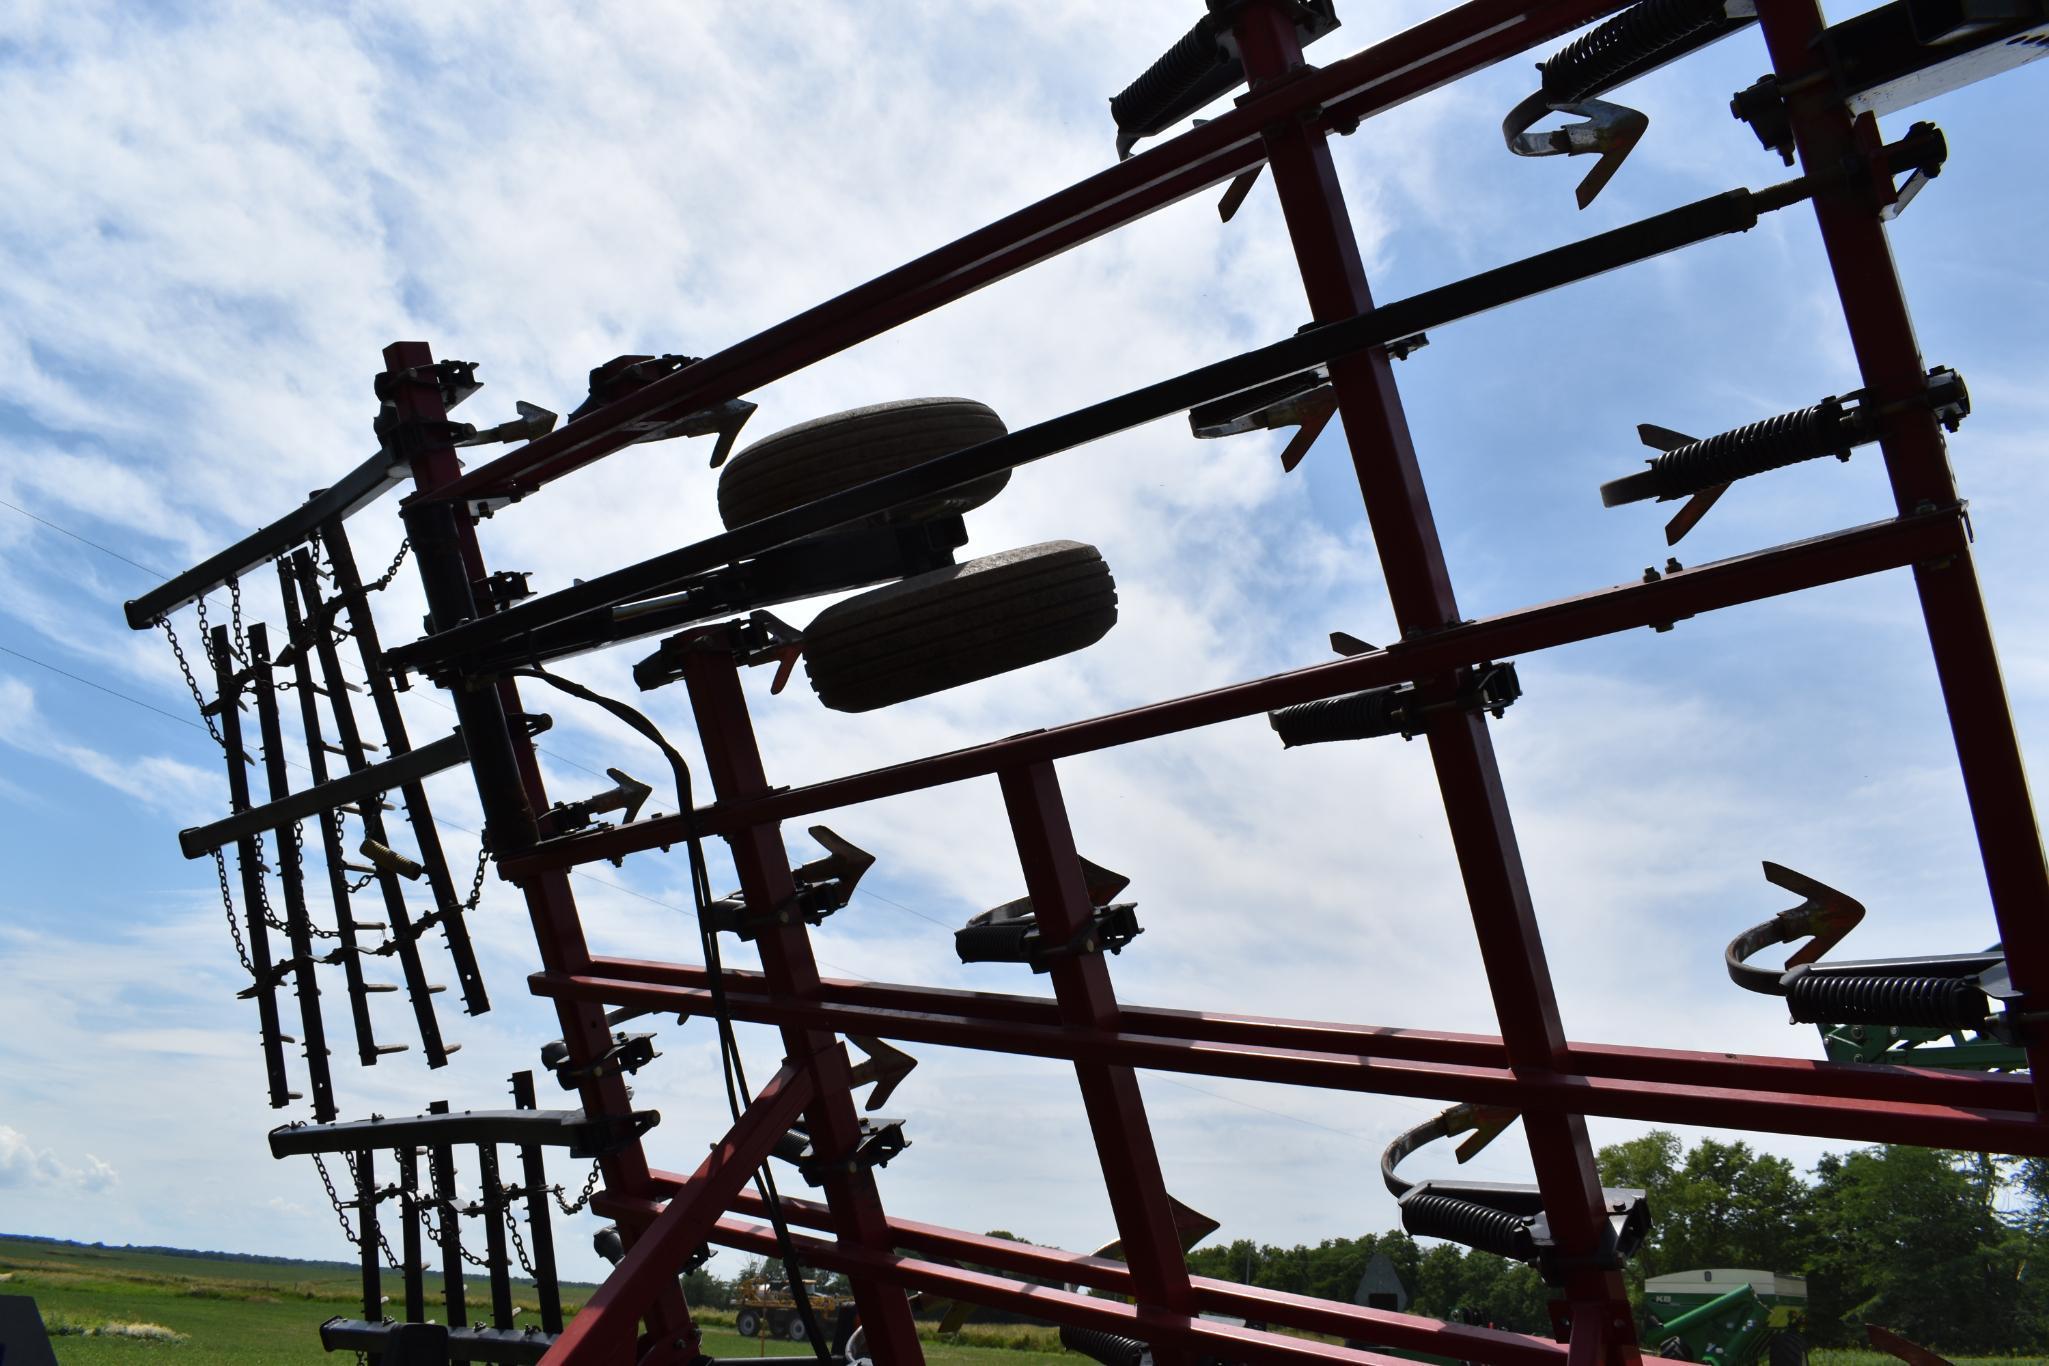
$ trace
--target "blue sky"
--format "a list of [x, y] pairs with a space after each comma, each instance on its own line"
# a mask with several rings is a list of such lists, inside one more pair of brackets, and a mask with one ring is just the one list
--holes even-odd
[[[29, 7], [0, 36], [0, 111], [15, 137], [0, 165], [0, 661], [0, 963], [0, 1230], [343, 1257], [311, 1167], [270, 1161], [256, 1033], [207, 866], [178, 858], [174, 831], [225, 809], [218, 766], [160, 638], [126, 632], [120, 602], [279, 512], [367, 456], [378, 349], [403, 336], [480, 363], [487, 386], [461, 416], [496, 422], [522, 397], [566, 413], [591, 366], [624, 351], [712, 351], [1109, 163], [1114, 136], [1102, 102], [1188, 26], [1192, 4], [978, 4], [498, 10]], [[1786, 902], [1757, 872], [1768, 857], [1832, 882], [1871, 907], [1857, 946], [1875, 952], [1976, 948], [1995, 937], [1910, 585], [1896, 575], [1521, 660], [1526, 697], [1495, 730], [1569, 1029], [1580, 1039], [1813, 1055], [1816, 1041], [1722, 976], [1720, 945]], [[1602, 509], [1597, 485], [1636, 467], [1638, 421], [1708, 434], [1857, 387], [1810, 213], [1796, 207], [1749, 233], [1438, 332], [1398, 373], [1467, 616], [1631, 579], [1664, 559], [1661, 508]], [[1081, 849], [1129, 875], [1148, 934], [1114, 964], [1125, 999], [1428, 1027], [1494, 1029], [1423, 747], [1393, 741], [1283, 753], [1256, 719], [1062, 766]], [[1063, 536], [1099, 544], [1119, 579], [1122, 621], [1098, 647], [1054, 664], [862, 718], [826, 714], [801, 686], [756, 708], [773, 782], [802, 781], [1319, 660], [1331, 628], [1384, 641], [1391, 621], [1337, 428], [1286, 478], [1265, 435], [1201, 444], [1167, 421], [1030, 470], [969, 523], [976, 554]], [[1288, 333], [1307, 318], [1269, 184], [1227, 226], [1198, 198], [759, 392], [754, 437], [841, 407], [925, 393], [978, 396], [1019, 426]], [[1952, 161], [1891, 231], [1929, 359], [1966, 375], [1978, 409], [1952, 444], [2024, 741], [2039, 742], [2049, 687], [2036, 533], [2048, 291], [2039, 66], [1911, 111], [1949, 133]], [[1509, 158], [1497, 125], [1534, 76], [1521, 59], [1372, 121], [1335, 150], [1379, 299], [1387, 300], [1714, 192], [1788, 175], [1725, 107], [1766, 65], [1752, 32], [1629, 87], [1652, 131], [1592, 210], [1572, 207], [1580, 165]], [[893, 1102], [917, 1145], [884, 1175], [885, 1199], [900, 1214], [1091, 1247], [1111, 1226], [1064, 1069], [931, 1049]], [[1368, 1171], [1382, 1144], [1428, 1105], [1148, 1076], [1170, 1187], [1238, 1235], [1285, 1243], [1387, 1228], [1396, 1215]], [[882, 856], [863, 896], [819, 933], [820, 956], [844, 973], [1018, 990], [1014, 974], [954, 963], [948, 929], [1022, 889], [992, 783], [833, 813], [827, 823]], [[486, 554], [551, 588], [716, 529], [703, 445], [637, 448], [490, 522]], [[336, 1058], [348, 1112], [491, 1103], [554, 1026], [522, 987], [534, 955], [516, 899], [494, 882], [477, 921], [495, 1011], [443, 1023], [467, 1047], [444, 1073], [402, 1056], [366, 1073]], [[1741, 484], [1680, 549], [1689, 564], [1877, 518], [1890, 507], [1871, 451]], [[681, 864], [647, 856], [579, 883], [594, 942], [648, 956], [694, 957]], [[639, 1094], [664, 1112], [654, 1160], [683, 1168], [724, 1123], [707, 1029], [669, 1026]], [[659, 771], [644, 745], [606, 721], [550, 700], [549, 781], [562, 797], [597, 790], [604, 766]], [[1313, 57], [1329, 62], [1429, 12], [1352, 4]], [[461, 774], [433, 786], [454, 863], [473, 858], [476, 803]], [[382, 565], [399, 534], [388, 504], [357, 520], [359, 558]], [[592, 685], [629, 692], [627, 652], [576, 666]], [[403, 577], [383, 619], [393, 641], [420, 610]], [[652, 712], [687, 742], [681, 698], [655, 693]], [[1486, 1154], [1490, 1176], [1524, 1169], [1512, 1140]], [[423, 698], [409, 708], [416, 737], [450, 722]], [[1759, 1138], [1804, 1165], [1821, 1144]]]

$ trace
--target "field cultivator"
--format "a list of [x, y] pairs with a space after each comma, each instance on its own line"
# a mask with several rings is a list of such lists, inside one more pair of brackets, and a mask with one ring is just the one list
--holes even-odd
[[[227, 761], [231, 810], [180, 835], [187, 857], [212, 860], [258, 1018], [271, 1105], [310, 1113], [272, 1136], [274, 1150], [352, 1159], [337, 1205], [364, 1258], [364, 1318], [328, 1324], [328, 1346], [395, 1360], [698, 1363], [707, 1359], [679, 1278], [715, 1243], [779, 1261], [816, 1355], [921, 1362], [910, 1294], [1056, 1322], [1073, 1342], [1168, 1362], [1382, 1362], [1388, 1350], [1511, 1366], [1640, 1360], [1620, 1266], [1653, 1210], [1596, 1179], [1586, 1116], [2049, 1156], [2034, 1059], [2049, 971], [2049, 878], [1943, 437], [1970, 409], [1961, 379], [1923, 361], [1884, 234], [1949, 153], [1931, 123], [1880, 132], [1878, 116], [2049, 51], [2042, 0], [1898, 0], [1831, 28], [1811, 0], [1642, 0], [1607, 19], [1615, 0], [1471, 0], [1321, 68], [1302, 53], [1338, 30], [1331, 0], [1211, 0], [1196, 26], [1114, 102], [1116, 164], [777, 326], [708, 355], [624, 356], [599, 366], [566, 422], [532, 403], [482, 428], [449, 416], [478, 391], [477, 366], [394, 342], [375, 381], [377, 453], [301, 507], [128, 605], [130, 625], [167, 633]], [[1488, 724], [1520, 695], [1515, 657], [1888, 571], [1911, 574], [1925, 618], [2004, 949], [1945, 964], [1746, 966], [1788, 923], [1731, 956], [1732, 971], [1832, 1028], [1829, 1062], [1591, 1044], [1566, 1038]], [[1735, 480], [1872, 446], [1889, 474], [1895, 516], [1472, 621], [1460, 613], [1391, 366], [1435, 329], [1807, 207], [1816, 216], [1856, 355], [1855, 392], [1699, 439], [1648, 426], [1649, 467], [1601, 490], [1609, 504], [1687, 500], [1665, 536], [1681, 538]], [[1061, 540], [958, 559], [972, 517], [1022, 465], [1182, 412], [1198, 438], [1295, 427], [1286, 465], [1338, 416], [1401, 637], [1384, 648], [1338, 634], [1339, 659], [801, 787], [778, 786], [762, 763], [739, 670], [801, 668], [825, 707], [859, 713], [1085, 650], [1116, 625], [1116, 583], [1095, 547]], [[1266, 713], [1283, 747], [1404, 735], [1428, 746], [1475, 925], [1499, 1037], [1123, 1005], [1112, 988], [1111, 955], [1145, 948], [1123, 877], [1080, 859], [1062, 790], [1062, 761], [1127, 743]], [[1531, 1260], [1555, 1287], [1552, 1338], [1525, 1336], [1192, 1276], [1137, 1080], [1138, 1069], [1431, 1099], [1481, 1127], [1520, 1115], [1536, 1181], [1511, 1191], [1390, 1178], [1412, 1228]], [[1171, 203], [1225, 184], [1227, 219], [1271, 171], [1311, 315], [1295, 334], [1013, 432], [985, 405], [953, 396], [899, 400], [814, 420], [736, 449], [754, 390]], [[1386, 304], [1374, 301], [1336, 176], [1333, 139], [1405, 101], [1600, 21], [1542, 66], [1542, 87], [1503, 124], [1510, 152], [1595, 156], [1584, 205], [1650, 132], [1613, 89], [1708, 42], [1757, 28], [1772, 69], [1733, 108], [1797, 175], [1711, 197]], [[1115, 1222], [1116, 1245], [1086, 1256], [893, 1217], [875, 1175], [909, 1147], [904, 1125], [869, 1115], [911, 1066], [893, 1043], [986, 1050], [1071, 1062]], [[823, 859], [793, 866], [783, 824], [934, 787], [995, 780], [1025, 892], [960, 928], [962, 961], [1015, 963], [1023, 995], [821, 977], [810, 930], [843, 907], [872, 858], [822, 825]], [[530, 991], [554, 1004], [561, 1035], [540, 1054], [577, 1106], [542, 1112], [526, 1079], [515, 1109], [345, 1121], [320, 986], [338, 976], [349, 1004], [345, 1040], [362, 1066], [447, 1065], [446, 1008], [489, 1009], [467, 918], [492, 867], [523, 894], [535, 941]], [[516, 517], [555, 481], [640, 443], [712, 436], [722, 533], [546, 592], [485, 560], [485, 517]], [[692, 961], [625, 960], [589, 950], [569, 871], [660, 851], [686, 859], [698, 918]], [[733, 1126], [690, 1172], [655, 1167], [656, 1114], [634, 1109], [626, 1077], [656, 1063], [655, 1035], [621, 1027], [657, 1015], [714, 1022]], [[671, 768], [681, 809], [648, 814], [649, 785], [616, 768], [593, 797], [551, 799], [535, 755], [543, 691], [563, 706], [600, 708], [649, 740]], [[561, 1322], [540, 1152], [553, 1145], [595, 1161], [588, 1205], [614, 1223], [612, 1272], [581, 1312]], [[633, 676], [643, 690], [682, 685], [705, 757], [698, 775], [641, 710], [550, 671], [559, 659], [648, 640]], [[470, 773], [488, 826], [467, 883], [443, 853], [424, 781], [457, 768]], [[2002, 1048], [2015, 1076], [1938, 1066], [1931, 1046], [1865, 1048], [1879, 1019]], [[363, 578], [345, 525], [403, 484], [404, 549], [381, 577]], [[373, 608], [409, 560], [427, 599], [426, 633], [390, 644]], [[540, 1322], [512, 1326], [505, 1238], [525, 1207]], [[460, 1220], [482, 1220], [492, 1322], [468, 1325]], [[422, 742], [407, 732], [400, 690], [440, 688], [458, 724]], [[738, 1022], [780, 1029], [782, 1059], [750, 1087], [734, 1036]], [[801, 1267], [846, 1277], [860, 1329], [815, 1312]], [[430, 1221], [445, 1265], [444, 1323], [430, 1323], [419, 1271]], [[244, 621], [242, 586], [253, 573], [277, 576], [278, 621]], [[740, 888], [715, 896], [702, 849], [726, 840]], [[455, 1152], [476, 1147], [477, 1201], [453, 1194]], [[382, 1266], [404, 1278], [404, 1322], [380, 1311]], [[848, 593], [800, 628], [768, 609]], [[1234, 108], [1169, 137], [1203, 103], [1243, 87]], [[721, 943], [753, 944], [760, 971], [726, 969]], [[305, 861], [307, 822], [326, 874], [325, 909]], [[373, 1009], [381, 994], [404, 997], [404, 1035]], [[172, 623], [197, 612], [196, 666]], [[816, 1196], [783, 1195], [773, 1158]], [[465, 467], [460, 452], [496, 443], [513, 449]]]

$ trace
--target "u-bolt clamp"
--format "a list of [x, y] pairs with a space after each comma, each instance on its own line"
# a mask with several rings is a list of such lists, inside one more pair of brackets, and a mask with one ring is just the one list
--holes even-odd
[[795, 894], [776, 907], [759, 911], [750, 906], [744, 892], [734, 892], [706, 906], [703, 923], [714, 933], [731, 932], [744, 941], [752, 940], [765, 929], [797, 923], [816, 925], [848, 903], [859, 881], [877, 859], [823, 825], [809, 827], [807, 833], [828, 851], [824, 857], [791, 869], [796, 886]]

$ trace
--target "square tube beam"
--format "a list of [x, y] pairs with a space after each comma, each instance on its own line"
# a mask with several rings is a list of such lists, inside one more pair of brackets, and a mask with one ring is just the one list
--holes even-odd
[[[2025, 994], [2020, 1009], [2038, 1011], [2049, 998], [2049, 874], [2026, 772], [1969, 546], [1942, 562], [1916, 566], [1915, 580], [1992, 902], [2014, 987]], [[1868, 187], [1845, 185], [1813, 196], [1814, 211], [1864, 385], [1885, 422], [1879, 441], [1896, 504], [1902, 512], [1960, 505], [1941, 430], [1927, 405], [1908, 401], [1924, 389], [1926, 369], [1882, 221]], [[1869, 151], [1878, 139], [1875, 117], [1853, 118], [1830, 80], [1820, 50], [1824, 19], [1816, 0], [1758, 0], [1759, 19], [1781, 88], [1786, 89], [1791, 125], [1803, 168], [1820, 168]], [[2049, 1105], [2049, 1041], [2038, 1040], [2027, 1050], [2040, 1101]]]
[[[458, 689], [450, 693], [467, 745], [492, 847], [501, 856], [530, 847], [539, 837], [538, 813], [549, 807], [530, 733], [512, 720], [525, 714], [516, 685], [507, 678], [486, 689]], [[430, 610], [440, 621], [461, 622], [479, 615], [473, 585], [485, 580], [486, 572], [473, 521], [450, 505], [431, 504], [407, 513], [406, 524]], [[546, 871], [520, 879], [540, 960], [551, 971], [576, 971], [590, 962], [580, 916], [565, 872]], [[385, 348], [386, 373], [393, 377], [397, 417], [429, 431], [444, 430], [448, 410], [432, 377], [433, 351], [423, 342], [396, 342]], [[582, 1067], [604, 1054], [612, 1038], [601, 1007], [561, 1000], [556, 1010], [572, 1065]], [[674, 1277], [658, 1290], [646, 1312], [650, 1330], [664, 1341], [695, 1340], [695, 1327]], [[638, 1192], [646, 1187], [648, 1168], [640, 1140], [636, 1137], [598, 1159], [607, 1188]], [[627, 1116], [633, 1110], [624, 1078], [588, 1075], [578, 1089], [585, 1114]], [[416, 488], [432, 492], [459, 477], [461, 467], [452, 446], [424, 445], [411, 459]], [[629, 1219], [620, 1225], [629, 1248], [643, 1228]]]
[[703, 834], [721, 834], [761, 820], [785, 820], [999, 772], [1008, 767], [1059, 759], [1255, 715], [1280, 707], [1393, 683], [1416, 682], [1463, 666], [1672, 622], [1682, 618], [1954, 554], [1967, 544], [1960, 509], [1936, 509], [1893, 521], [1874, 523], [1686, 569], [1652, 583], [1633, 581], [1441, 629], [1383, 649], [980, 745], [774, 793], [752, 801], [721, 801], [697, 811], [548, 840], [503, 859], [507, 875], [515, 878], [682, 843], [693, 819]]
[[[886, 1218], [873, 1172], [836, 1161], [857, 1151], [861, 1132], [846, 1055], [829, 1030], [792, 1022], [782, 1027], [787, 1057], [806, 1059], [813, 1088], [804, 1119], [813, 1152], [835, 1161], [823, 1182], [837, 1220], [835, 1230], [842, 1242], [882, 1250], [887, 1248]], [[714, 790], [721, 799], [759, 797], [769, 789], [733, 656], [710, 641], [685, 655], [682, 668]], [[766, 824], [734, 831], [726, 836], [748, 906], [758, 912], [794, 905], [798, 889], [778, 827]], [[923, 1360], [909, 1303], [900, 1289], [857, 1275], [850, 1281], [867, 1335], [879, 1359], [915, 1366]], [[794, 915], [763, 929], [756, 940], [766, 982], [777, 995], [798, 1002], [816, 994], [820, 980], [806, 924]]]
[[[614, 1366], [634, 1359], [635, 1326], [665, 1288], [673, 1288], [677, 1265], [707, 1238], [717, 1220], [813, 1098], [813, 1087], [807, 1068], [789, 1062], [757, 1092], [753, 1104], [660, 1210], [643, 1208], [634, 1223], [641, 1231], [611, 1274], [567, 1325], [543, 1360], [544, 1366]], [[672, 1344], [679, 1361], [688, 1361], [698, 1346], [694, 1327]]]

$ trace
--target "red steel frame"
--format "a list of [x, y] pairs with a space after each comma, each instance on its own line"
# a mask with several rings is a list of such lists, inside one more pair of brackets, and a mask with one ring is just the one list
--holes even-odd
[[[800, 1112], [817, 1152], [848, 1154], [859, 1135], [840, 1032], [1070, 1060], [1074, 1067], [1127, 1260], [1114, 1262], [890, 1218], [867, 1172], [829, 1176], [823, 1203], [783, 1200], [788, 1222], [832, 1235], [793, 1239], [807, 1263], [848, 1274], [877, 1359], [897, 1366], [922, 1360], [904, 1292], [919, 1289], [1147, 1339], [1163, 1364], [1214, 1352], [1241, 1361], [1383, 1362], [1381, 1355], [1200, 1318], [1205, 1312], [1486, 1363], [1639, 1361], [1619, 1272], [1594, 1265], [1604, 1216], [1584, 1117], [1594, 1115], [2049, 1156], [2041, 1079], [1596, 1045], [1566, 1039], [1490, 736], [1481, 716], [1444, 707], [1426, 731], [1500, 1026], [1499, 1038], [1120, 1005], [1101, 955], [1058, 961], [1050, 999], [821, 978], [801, 920], [762, 933], [762, 971], [721, 975], [730, 1018], [780, 1027], [786, 1061], [719, 1146], [689, 1177], [649, 1169], [636, 1146], [608, 1160], [598, 1208], [620, 1221], [630, 1252], [546, 1358], [551, 1363], [690, 1360], [697, 1338], [673, 1271], [703, 1239], [771, 1255], [779, 1251], [747, 1176]], [[1029, 894], [1056, 939], [1074, 932], [1091, 911], [1055, 769], [1061, 758], [1384, 683], [1413, 682], [1427, 699], [1449, 696], [1460, 667], [1892, 569], [1913, 570], [2014, 984], [2030, 992], [2049, 974], [2049, 877], [1942, 438], [1919, 393], [1924, 369], [1881, 225], [1868, 199], [1848, 184], [1814, 196], [1819, 225], [1881, 437], [1898, 518], [1478, 621], [1461, 620], [1388, 357], [1376, 349], [1330, 363], [1339, 410], [1403, 642], [1383, 650], [797, 789], [774, 789], [763, 768], [729, 642], [712, 629], [683, 666], [717, 801], [697, 812], [577, 835], [554, 835], [512, 683], [457, 697], [466, 735], [505, 738], [476, 768], [504, 874], [526, 891], [543, 959], [532, 990], [555, 1001], [576, 1061], [603, 1048], [607, 1005], [711, 1015], [715, 999], [704, 967], [591, 956], [583, 940], [566, 869], [681, 843], [690, 827], [728, 840], [750, 905], [784, 905], [796, 889], [779, 824], [801, 815], [993, 774], [1000, 786]], [[407, 516], [440, 627], [477, 615], [467, 589], [485, 575], [470, 508], [479, 500], [524, 496], [625, 444], [634, 419], [734, 397], [1250, 168], [1269, 163], [1315, 321], [1334, 322], [1374, 307], [1327, 144], [1329, 133], [1602, 16], [1614, 0], [1473, 0], [1326, 69], [1305, 66], [1291, 21], [1264, 0], [1238, 21], [1251, 91], [1234, 111], [620, 400], [600, 413], [464, 474], [446, 447], [418, 455]], [[1504, 1106], [1521, 1112], [1547, 1212], [1571, 1270], [1557, 1305], [1561, 1342], [1468, 1328], [1189, 1276], [1134, 1071], [1141, 1068]], [[1826, 81], [1808, 81], [1823, 20], [1814, 0], [1759, 0], [1760, 20], [1807, 171], [1817, 172], [1878, 145], [1872, 120], [1853, 121]], [[625, 1089], [617, 1076], [585, 1086], [586, 1106], [621, 1111]], [[432, 385], [405, 386], [409, 417], [442, 416]], [[429, 363], [424, 345], [402, 342], [386, 353], [394, 373]], [[1125, 1298], [1097, 1298], [1022, 1281], [1024, 1275]]]

